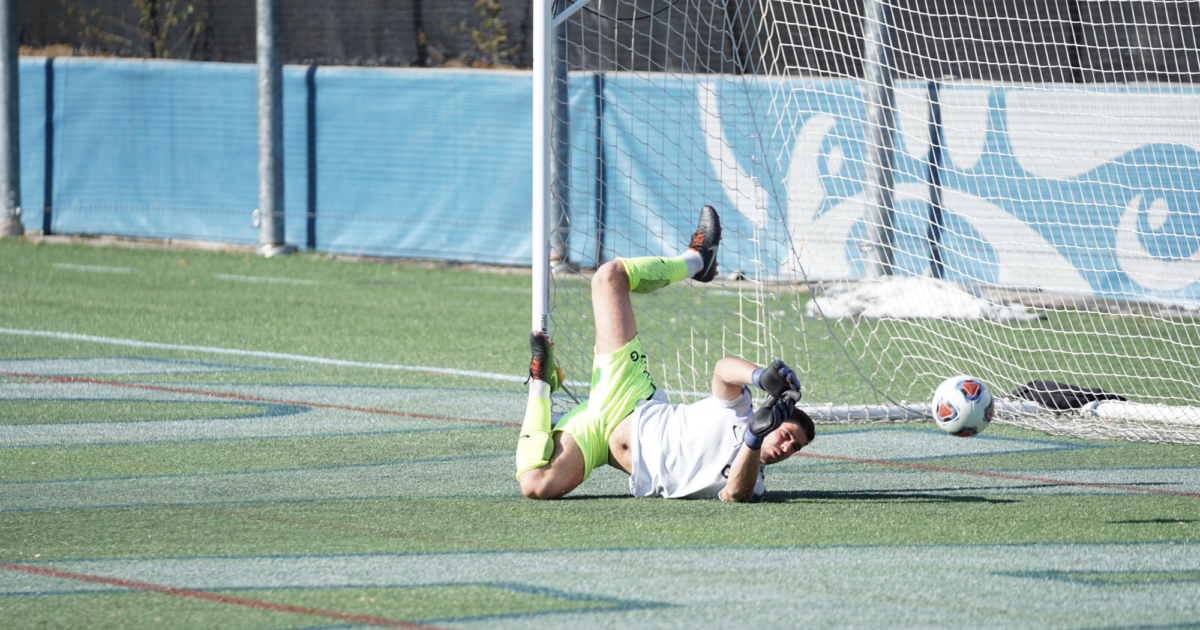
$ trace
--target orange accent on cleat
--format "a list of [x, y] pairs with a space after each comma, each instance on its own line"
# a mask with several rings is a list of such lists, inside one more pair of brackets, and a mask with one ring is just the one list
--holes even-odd
[[530, 336], [531, 358], [528, 378], [542, 381], [548, 384], [553, 392], [561, 388], [564, 381], [562, 370], [555, 363], [553, 355], [553, 345], [545, 335], [539, 331], [533, 331]]
[[701, 268], [692, 278], [700, 282], [708, 282], [715, 278], [717, 270], [716, 256], [721, 236], [721, 228], [719, 216], [715, 209], [710, 205], [705, 205], [701, 211], [696, 231], [692, 237], [688, 248], [701, 253], [703, 264]]

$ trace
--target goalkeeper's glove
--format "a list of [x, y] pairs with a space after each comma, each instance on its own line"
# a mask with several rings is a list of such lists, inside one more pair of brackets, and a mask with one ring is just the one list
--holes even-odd
[[779, 399], [789, 390], [801, 391], [801, 387], [797, 377], [792, 369], [781, 360], [777, 359], [765, 368], [755, 369], [751, 380], [756, 387], [765, 391], [771, 396]]
[[783, 422], [791, 417], [796, 404], [801, 398], [801, 393], [792, 389], [783, 393], [782, 397], [768, 396], [763, 404], [754, 414], [744, 435], [744, 443], [752, 450], [760, 450], [765, 437], [780, 426]]

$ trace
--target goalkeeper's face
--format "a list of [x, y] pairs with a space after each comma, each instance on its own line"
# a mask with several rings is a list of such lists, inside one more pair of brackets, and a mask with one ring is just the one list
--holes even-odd
[[809, 442], [807, 436], [798, 423], [788, 419], [763, 439], [760, 455], [760, 461], [765, 464], [773, 464], [787, 459], [802, 448]]

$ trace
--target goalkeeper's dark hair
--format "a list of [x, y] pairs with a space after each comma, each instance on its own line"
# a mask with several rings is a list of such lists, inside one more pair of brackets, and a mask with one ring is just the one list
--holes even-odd
[[809, 415], [798, 407], [795, 407], [788, 420], [798, 423], [808, 439], [809, 444], [815, 439], [815, 426], [813, 421]]

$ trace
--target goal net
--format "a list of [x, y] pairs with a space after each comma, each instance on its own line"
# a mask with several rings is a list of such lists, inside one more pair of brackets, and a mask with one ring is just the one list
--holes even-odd
[[1200, 12], [1185, 2], [1140, 3], [1064, 0], [995, 3], [880, 0], [587, 0], [534, 2], [535, 76], [535, 325], [549, 328], [570, 385], [560, 407], [587, 396], [594, 336], [589, 285], [590, 270], [617, 257], [679, 254], [704, 203], [715, 205], [724, 222], [718, 281], [703, 285], [687, 281], [633, 300], [655, 380], [678, 402], [707, 395], [714, 362], [726, 355], [761, 363], [780, 357], [800, 372], [807, 409], [821, 422], [928, 420], [928, 400], [941, 380], [963, 372], [984, 379], [999, 398], [1034, 380], [1101, 389], [1125, 399], [1060, 411], [1022, 398], [1002, 398], [999, 421], [1070, 435], [1200, 443], [1200, 90]]

